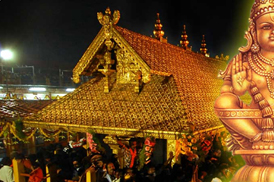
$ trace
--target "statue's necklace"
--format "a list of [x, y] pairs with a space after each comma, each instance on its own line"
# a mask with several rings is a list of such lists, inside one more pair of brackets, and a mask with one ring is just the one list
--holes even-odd
[[269, 59], [265, 57], [260, 53], [262, 52], [258, 52], [258, 54], [257, 54], [259, 59], [263, 62], [269, 65], [274, 66], [274, 59]]
[[269, 65], [274, 66], [274, 62], [264, 57], [259, 53], [257, 56], [257, 54], [253, 54], [252, 58], [250, 57], [249, 56], [248, 61], [252, 69], [257, 74], [266, 78], [267, 83], [267, 87], [270, 93], [271, 98], [273, 98], [274, 100], [274, 90], [273, 86], [272, 81], [274, 78], [274, 70], [268, 71], [265, 67], [261, 62], [263, 62]]

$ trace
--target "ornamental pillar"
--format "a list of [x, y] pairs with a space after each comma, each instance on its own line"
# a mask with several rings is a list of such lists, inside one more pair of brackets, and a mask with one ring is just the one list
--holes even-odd
[[[169, 159], [171, 154], [174, 156], [175, 155], [176, 147], [176, 140], [167, 139], [167, 159]], [[176, 161], [175, 162], [175, 157], [174, 157], [171, 162], [171, 166], [172, 166], [174, 165]]]
[[16, 182], [25, 182], [25, 177], [20, 175], [22, 173], [24, 173], [24, 167], [23, 163], [20, 162], [14, 159], [12, 161], [13, 166], [14, 180]]
[[28, 150], [28, 153], [31, 154], [35, 154], [36, 152], [36, 144], [35, 146], [36, 137], [34, 134], [29, 140], [30, 144], [28, 145], [30, 146]]

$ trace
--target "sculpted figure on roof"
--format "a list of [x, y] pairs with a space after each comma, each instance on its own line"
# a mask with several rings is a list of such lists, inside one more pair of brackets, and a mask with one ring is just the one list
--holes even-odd
[[103, 26], [106, 38], [109, 39], [110, 39], [112, 35], [111, 34], [112, 25], [116, 25], [118, 22], [120, 18], [120, 12], [117, 10], [114, 11], [113, 15], [111, 15], [111, 12], [109, 7], [105, 10], [105, 14], [101, 13], [103, 12], [98, 12], [97, 14], [97, 18], [100, 24]]
[[[270, 174], [274, 172], [273, 162], [274, 156], [273, 150], [274, 148], [274, 116], [273, 112], [274, 104], [274, 0], [256, 0], [253, 4], [249, 21], [250, 25], [248, 30], [245, 35], [248, 42], [246, 46], [239, 49], [239, 54], [234, 57], [229, 63], [225, 71], [220, 73], [224, 81], [221, 90], [221, 94], [215, 103], [215, 109], [216, 113], [229, 132], [231, 133], [231, 137], [228, 141], [228, 147], [236, 154], [241, 154], [246, 161], [247, 165], [245, 168], [241, 168], [234, 177], [232, 181], [250, 182], [257, 181], [271, 181]], [[243, 103], [238, 97], [248, 92], [252, 99], [251, 103]]]

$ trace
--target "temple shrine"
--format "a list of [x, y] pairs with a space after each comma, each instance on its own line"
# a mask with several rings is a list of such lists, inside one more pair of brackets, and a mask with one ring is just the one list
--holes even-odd
[[155, 37], [151, 37], [134, 32], [118, 25], [120, 14], [117, 10], [112, 13], [108, 7], [104, 13], [97, 13], [97, 17], [102, 27], [73, 70], [73, 81], [78, 84], [81, 75], [90, 76], [91, 79], [63, 97], [54, 101], [1, 100], [1, 127], [0, 136], [2, 136], [5, 130], [10, 128], [12, 133], [16, 135], [15, 126], [10, 122], [19, 116], [22, 120], [24, 128], [28, 128], [29, 133], [33, 135], [38, 130], [46, 135], [57, 136], [58, 132], [63, 131], [81, 133], [85, 133], [89, 130], [105, 136], [104, 142], [110, 146], [113, 151], [118, 152], [119, 148], [111, 136], [115, 135], [119, 137], [139, 137], [152, 136], [158, 139], [162, 139], [166, 150], [165, 154], [167, 157], [170, 151], [175, 152], [175, 146], [179, 136], [192, 127], [194, 134], [224, 130], [223, 125], [214, 112], [214, 103], [219, 94], [223, 80], [218, 78], [219, 71], [225, 69], [228, 58], [223, 56], [214, 58], [209, 57], [204, 34], [202, 38], [200, 52], [194, 52], [190, 46], [184, 24], [179, 46], [169, 44], [164, 35], [160, 18], [158, 13], [153, 33]]

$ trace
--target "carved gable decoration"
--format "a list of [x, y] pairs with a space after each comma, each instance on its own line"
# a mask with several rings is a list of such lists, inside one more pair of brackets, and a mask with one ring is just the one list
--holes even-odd
[[122, 84], [134, 84], [134, 92], [139, 92], [141, 84], [149, 82], [151, 76], [150, 69], [140, 56], [136, 53], [114, 27], [117, 23], [120, 17], [120, 11], [115, 10], [112, 16], [109, 8], [107, 8], [104, 14], [98, 11], [97, 16], [98, 20], [102, 26], [101, 30], [84, 54], [76, 66], [73, 71], [73, 79], [77, 84], [80, 80], [80, 75], [90, 75], [94, 72], [97, 71], [101, 72], [104, 76], [104, 92], [109, 92], [111, 88], [110, 82], [109, 78], [112, 73], [117, 72], [117, 83]]
[[139, 92], [139, 87], [142, 73], [140, 67], [136, 61], [132, 59], [131, 58], [128, 53], [127, 53], [121, 49], [118, 49], [116, 53], [117, 63], [116, 69], [117, 71], [117, 82], [123, 84], [131, 83], [136, 85], [135, 90], [137, 92]]

